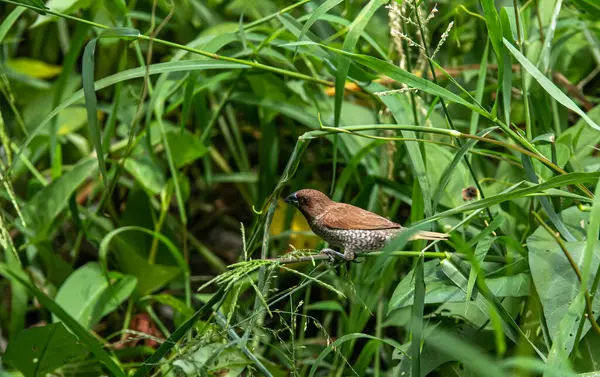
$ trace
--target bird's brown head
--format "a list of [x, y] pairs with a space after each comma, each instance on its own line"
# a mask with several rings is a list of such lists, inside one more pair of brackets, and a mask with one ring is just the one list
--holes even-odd
[[308, 189], [302, 189], [291, 194], [285, 198], [286, 202], [293, 205], [299, 209], [308, 220], [326, 212], [328, 206], [334, 203], [331, 199], [321, 192], [316, 190]]

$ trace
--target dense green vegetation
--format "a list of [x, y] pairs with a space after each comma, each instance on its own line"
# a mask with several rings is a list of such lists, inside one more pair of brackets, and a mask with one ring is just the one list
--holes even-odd
[[[0, 376], [294, 376], [600, 376], [600, 285], [600, 156], [600, 4], [594, 0], [445, 0], [441, 1], [325, 0], [290, 2], [279, 0], [0, 0], [0, 170], [2, 202], [0, 225]], [[300, 213], [280, 198], [300, 188], [317, 188], [335, 199], [366, 208], [412, 228], [449, 233], [449, 240], [440, 242], [409, 241], [410, 230], [394, 240], [385, 250], [360, 257], [357, 263], [329, 264], [317, 252], [326, 245], [312, 234]]]

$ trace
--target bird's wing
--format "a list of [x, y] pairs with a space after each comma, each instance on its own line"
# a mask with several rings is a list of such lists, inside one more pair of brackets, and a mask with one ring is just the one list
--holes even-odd
[[343, 203], [337, 203], [331, 205], [325, 213], [318, 217], [318, 221], [323, 225], [329, 228], [338, 229], [356, 229], [367, 230], [386, 229], [401, 228], [400, 225], [374, 213], [370, 212], [358, 207]]

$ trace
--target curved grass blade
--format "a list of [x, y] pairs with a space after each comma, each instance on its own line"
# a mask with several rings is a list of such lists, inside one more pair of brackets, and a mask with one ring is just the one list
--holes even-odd
[[541, 72], [522, 54], [514, 47], [512, 45], [508, 40], [504, 39], [504, 43], [507, 48], [519, 62], [526, 71], [545, 89], [547, 93], [564, 106], [582, 117], [586, 122], [589, 125], [593, 128], [600, 131], [600, 126], [597, 124], [565, 94]]
[[[153, 64], [148, 67], [150, 75], [172, 72], [182, 72], [195, 70], [218, 69], [237, 69], [248, 68], [249, 66], [242, 64], [218, 61], [186, 60], [182, 61]], [[16, 161], [25, 149], [31, 142], [48, 124], [48, 123], [64, 109], [85, 97], [83, 90], [79, 90], [53, 110], [36, 128], [29, 136], [25, 142], [21, 145], [14, 159]], [[144, 77], [146, 73], [146, 67], [140, 67], [121, 72], [102, 79], [95, 82], [95, 90], [97, 91], [123, 81]], [[9, 173], [14, 166], [15, 162], [8, 168]]]
[[104, 151], [102, 145], [102, 133], [98, 124], [97, 105], [97, 100], [94, 85], [95, 51], [96, 45], [99, 38], [120, 38], [130, 40], [137, 38], [140, 34], [139, 30], [126, 28], [119, 28], [117, 29], [111, 29], [103, 31], [98, 38], [94, 38], [86, 45], [83, 56], [82, 71], [83, 90], [85, 99], [85, 105], [87, 113], [90, 136], [94, 145], [102, 178], [103, 184], [106, 185], [108, 180], [104, 158]]
[[24, 12], [28, 9], [24, 7], [16, 7], [4, 20], [0, 26], [0, 43], [3, 41], [7, 34], [11, 29], [14, 24], [22, 14]]
[[45, 307], [60, 319], [67, 328], [77, 336], [82, 343], [84, 343], [97, 359], [105, 365], [111, 375], [118, 377], [126, 377], [125, 373], [117, 363], [105, 350], [102, 344], [73, 318], [66, 311], [47, 295], [41, 291], [24, 276], [22, 274], [10, 269], [4, 264], [0, 264], [0, 274], [13, 281], [17, 282], [28, 289], [39, 301]]
[[327, 12], [338, 4], [342, 2], [342, 0], [327, 0], [320, 5], [310, 16], [310, 17], [303, 26], [298, 37], [298, 41], [302, 41], [305, 35], [313, 24], [320, 19], [322, 15], [326, 14]]
[[[542, 360], [547, 360], [546, 356], [529, 339], [507, 311], [495, 295], [490, 290], [486, 283], [479, 277], [477, 281], [479, 289], [475, 292], [481, 293], [476, 295], [476, 301], [480, 301], [486, 304], [489, 310], [490, 318], [494, 324], [494, 318], [502, 319], [502, 324], [501, 328], [494, 327], [496, 333], [504, 328], [504, 333], [512, 340], [516, 343], [518, 339], [518, 335], [524, 339], [532, 348]], [[466, 292], [468, 281], [461, 270], [456, 266], [460, 262], [455, 255], [451, 254], [449, 258], [442, 261], [442, 269], [447, 276], [460, 288]], [[494, 311], [497, 315], [501, 318], [494, 317]]]

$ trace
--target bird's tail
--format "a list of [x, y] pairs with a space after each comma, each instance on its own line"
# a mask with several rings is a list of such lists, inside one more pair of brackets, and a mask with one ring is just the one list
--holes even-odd
[[427, 231], [419, 231], [410, 238], [412, 240], [444, 240], [448, 238], [450, 236], [447, 234], [442, 233]]

